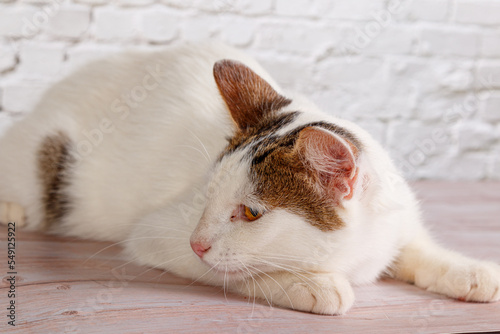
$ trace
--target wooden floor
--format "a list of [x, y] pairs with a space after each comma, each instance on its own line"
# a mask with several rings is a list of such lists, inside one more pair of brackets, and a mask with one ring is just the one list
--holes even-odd
[[[196, 285], [157, 270], [152, 270], [127, 263], [120, 253], [120, 247], [105, 248], [110, 244], [20, 232], [16, 234], [17, 259], [16, 328], [7, 325], [7, 255], [6, 228], [1, 228], [0, 252], [4, 252], [2, 263], [2, 282], [0, 302], [0, 332], [19, 333], [281, 333], [457, 333], [500, 330], [500, 304], [463, 303], [421, 290], [413, 286], [387, 279], [370, 286], [355, 287], [357, 302], [346, 316], [321, 316], [274, 308], [233, 295], [226, 295], [218, 288]], [[442, 243], [471, 256], [500, 262], [500, 183], [449, 183], [421, 182], [413, 185], [422, 200], [425, 217]]]

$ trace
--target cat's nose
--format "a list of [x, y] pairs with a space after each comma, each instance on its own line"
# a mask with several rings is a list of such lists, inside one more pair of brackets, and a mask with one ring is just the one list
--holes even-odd
[[190, 245], [194, 252], [201, 258], [202, 258], [207, 251], [211, 248], [211, 246], [205, 245], [199, 242], [191, 242]]

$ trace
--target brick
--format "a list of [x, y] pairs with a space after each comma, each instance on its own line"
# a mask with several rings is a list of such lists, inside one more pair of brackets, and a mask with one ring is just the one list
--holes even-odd
[[385, 7], [384, 1], [376, 0], [372, 1], [368, 0], [359, 0], [355, 2], [347, 0], [338, 0], [334, 1], [328, 0], [317, 0], [313, 1], [301, 0], [293, 1], [281, 0], [277, 0], [275, 11], [277, 15], [286, 16], [298, 16], [317, 17], [335, 19], [362, 20], [365, 21], [369, 20], [378, 21], [392, 20], [394, 14]]
[[136, 18], [136, 10], [118, 9], [120, 10], [104, 7], [102, 8], [96, 8], [94, 12], [94, 33], [97, 38], [103, 40], [119, 40], [132, 39], [137, 35]]
[[475, 150], [479, 150], [484, 149], [491, 146], [497, 137], [494, 125], [476, 121], [471, 121], [469, 122], [460, 124], [458, 128], [458, 142], [460, 151]]
[[155, 0], [116, 0], [116, 2], [118, 5], [125, 6], [144, 6], [149, 5], [155, 2]]
[[448, 62], [444, 62], [435, 68], [437, 78], [439, 83], [441, 87], [451, 92], [465, 92], [469, 90], [473, 87], [474, 82], [473, 69], [473, 63], [469, 61], [464, 61], [462, 62], [454, 62], [456, 63]]
[[402, 4], [402, 11], [401, 16], [408, 20], [439, 21], [445, 21], [447, 18], [449, 4], [449, 0], [413, 0], [411, 1], [407, 1]]
[[420, 43], [426, 45], [424, 52], [424, 54], [450, 56], [456, 56], [473, 57], [478, 54], [479, 44], [479, 36], [476, 32], [464, 29], [446, 28], [424, 28], [421, 35], [421, 39]]
[[3, 107], [5, 111], [12, 112], [19, 112], [23, 113], [31, 111], [39, 100], [44, 91], [48, 85], [48, 83], [32, 81], [23, 81], [23, 83], [18, 83], [4, 84], [3, 91]]
[[16, 51], [11, 44], [0, 44], [0, 73], [13, 69], [16, 65], [17, 64], [16, 55]]
[[[39, 32], [41, 26], [43, 26], [47, 21], [42, 19], [44, 18], [43, 12], [34, 8], [21, 6], [22, 7], [4, 7], [0, 8], [0, 36], [15, 37], [30, 37]], [[33, 19], [37, 19], [34, 23]]]
[[411, 53], [413, 43], [416, 38], [416, 32], [411, 28], [392, 25], [385, 28], [382, 27], [379, 34], [373, 35], [373, 38], [369, 39], [370, 43], [365, 48], [361, 50], [361, 53], [372, 54], [407, 54]]
[[483, 25], [500, 25], [500, 2], [491, 0], [457, 0], [454, 16], [455, 21], [462, 23], [469, 23]]
[[109, 0], [73, 0], [74, 2], [83, 4], [94, 5], [103, 5], [109, 3]]
[[456, 151], [456, 145], [453, 140], [451, 129], [445, 124], [427, 124], [420, 121], [394, 121], [389, 124], [387, 136], [388, 141], [387, 145], [396, 155], [403, 158], [406, 162], [412, 166], [418, 166], [424, 163], [432, 156], [444, 154], [454, 148]]
[[123, 51], [120, 46], [110, 45], [104, 45], [81, 43], [72, 48], [67, 51], [67, 59], [65, 71], [68, 72], [79, 68], [85, 64], [94, 60], [98, 59]]
[[481, 35], [482, 39], [481, 40], [480, 54], [483, 56], [488, 57], [500, 57], [500, 33], [498, 32], [483, 32]]
[[202, 15], [198, 15], [194, 17], [186, 17], [180, 20], [180, 28], [182, 36], [184, 40], [199, 41], [209, 40], [219, 31], [219, 27], [214, 22], [213, 16], [204, 14]]
[[[437, 60], [432, 63], [430, 70], [432, 71], [432, 78], [439, 89], [448, 92], [465, 92], [473, 87], [474, 83], [474, 77], [473, 73], [474, 69], [474, 63], [470, 60], [457, 61], [443, 60]], [[429, 78], [422, 77], [420, 83], [423, 86], [432, 84], [427, 81]]]
[[320, 81], [324, 84], [357, 84], [366, 83], [381, 73], [383, 63], [381, 60], [371, 59], [356, 59], [352, 61], [348, 61], [344, 59], [333, 59], [329, 60], [326, 60], [317, 65], [317, 69]]
[[235, 12], [247, 15], [267, 14], [271, 13], [272, 9], [272, 1], [264, 0], [219, 0], [215, 2], [220, 4], [219, 9], [223, 11]]
[[161, 4], [162, 3], [171, 7], [178, 8], [193, 8], [197, 6], [197, 4], [198, 0], [161, 0]]
[[277, 0], [275, 8], [275, 14], [282, 16], [316, 16], [321, 12], [318, 8], [318, 2], [309, 0], [298, 0], [294, 1], [286, 0]]
[[426, 156], [424, 161], [420, 164], [411, 164], [408, 160], [408, 156], [400, 156], [396, 154], [393, 155], [395, 163], [398, 169], [402, 171], [405, 177], [410, 180], [427, 179], [447, 179], [448, 174], [445, 168], [448, 168], [449, 161], [453, 159], [455, 155], [448, 153], [435, 156]]
[[20, 62], [18, 70], [24, 77], [31, 78], [35, 78], [39, 77], [44, 78], [49, 78], [60, 75], [65, 51], [65, 45], [58, 43], [54, 43], [48, 44], [39, 42], [25, 41], [20, 48]]
[[313, 65], [309, 62], [300, 58], [286, 58], [282, 59], [278, 58], [270, 57], [266, 54], [261, 55], [257, 54], [256, 58], [259, 62], [271, 75], [280, 86], [284, 89], [298, 91], [302, 93], [310, 93], [315, 92], [313, 80]]
[[70, 7], [62, 8], [49, 20], [47, 30], [53, 36], [69, 38], [79, 38], [88, 30], [90, 23], [90, 9], [82, 6]]
[[340, 87], [336, 87], [335, 89], [326, 89], [320, 90], [319, 84], [311, 84], [312, 89], [316, 88], [317, 91], [309, 94], [308, 97], [317, 104], [320, 109], [331, 115], [352, 121], [356, 121], [363, 117], [368, 112], [364, 107], [366, 100], [357, 92]]
[[380, 21], [384, 21], [387, 16], [390, 20], [392, 16], [385, 7], [385, 1], [379, 0], [360, 0], [356, 1], [346, 0], [338, 0], [334, 1], [328, 0], [320, 0], [321, 3], [317, 6], [318, 11], [318, 16], [334, 19], [365, 20], [370, 20], [375, 22]]
[[386, 124], [378, 121], [359, 121], [355, 123], [365, 130], [378, 142], [384, 145], [386, 140], [387, 127]]
[[196, 3], [196, 7], [204, 11], [219, 13], [237, 13], [245, 15], [255, 15], [259, 14], [270, 13], [272, 8], [272, 2], [267, 0], [217, 0], [213, 1], [200, 1]]
[[431, 157], [425, 165], [415, 168], [414, 178], [419, 179], [423, 178], [428, 179], [440, 179], [455, 180], [476, 181], [484, 179], [486, 177], [488, 168], [488, 154], [485, 152], [471, 152], [458, 155], [447, 154]]
[[21, 2], [29, 4], [42, 4], [44, 5], [49, 4], [54, 0], [21, 0]]
[[500, 61], [494, 61], [482, 60], [478, 62], [477, 69], [477, 79], [475, 84], [476, 88], [483, 89], [500, 88]]
[[220, 22], [221, 26], [223, 27], [220, 32], [220, 37], [224, 42], [234, 46], [244, 46], [250, 44], [252, 41], [256, 30], [256, 24], [255, 20], [242, 17], [221, 17]]
[[334, 27], [328, 26], [307, 26], [287, 23], [283, 24], [263, 24], [256, 32], [256, 37], [255, 46], [266, 51], [273, 50], [281, 53], [286, 52], [305, 55], [314, 55], [324, 52], [327, 48], [340, 42], [340, 37], [339, 30]]
[[174, 13], [163, 8], [154, 7], [143, 12], [140, 18], [140, 29], [143, 36], [147, 39], [154, 42], [166, 42], [174, 39], [178, 33], [179, 17]]
[[360, 23], [350, 27], [336, 27], [341, 36], [341, 41], [334, 46], [336, 51], [335, 54], [339, 54], [348, 57], [361, 54], [368, 54], [372, 55], [376, 54], [399, 53], [410, 53], [412, 49], [412, 44], [416, 38], [415, 31], [396, 24], [386, 25], [382, 25], [374, 21]]
[[[436, 93], [422, 95], [419, 99], [414, 114], [414, 118], [429, 121], [438, 122], [445, 122], [445, 114], [452, 112], [454, 107], [462, 104], [464, 98], [462, 94], [453, 94], [441, 92]], [[477, 110], [473, 111], [476, 112]]]
[[496, 92], [487, 95], [489, 95], [485, 100], [481, 102], [480, 111], [482, 119], [489, 122], [496, 122], [500, 121], [500, 92]]

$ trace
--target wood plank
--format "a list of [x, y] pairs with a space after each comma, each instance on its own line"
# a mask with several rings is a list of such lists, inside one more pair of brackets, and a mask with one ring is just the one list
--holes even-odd
[[[395, 333], [408, 332], [419, 333], [463, 332], [500, 330], [500, 304], [464, 303], [446, 298], [391, 279], [384, 279], [372, 285], [354, 287], [357, 298], [355, 305], [347, 315], [339, 317], [321, 316], [269, 307], [263, 303], [224, 293], [221, 288], [198, 285], [158, 270], [153, 270], [128, 263], [118, 246], [107, 248], [109, 243], [80, 240], [20, 231], [16, 237], [18, 273], [16, 304], [18, 322], [16, 328], [9, 328], [3, 314], [0, 331], [12, 333], [216, 333], [315, 333], [319, 332], [358, 333], [374, 332]], [[424, 214], [429, 224], [443, 244], [472, 256], [500, 262], [500, 183], [470, 183], [418, 182], [414, 186], [423, 202]], [[2, 263], [1, 308], [6, 314], [8, 285], [6, 281], [6, 258]], [[6, 228], [1, 227], [0, 251], [6, 252]]]

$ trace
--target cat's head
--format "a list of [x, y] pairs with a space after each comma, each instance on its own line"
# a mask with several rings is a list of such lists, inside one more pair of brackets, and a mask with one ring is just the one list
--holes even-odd
[[355, 194], [359, 178], [358, 160], [362, 150], [361, 145], [354, 135], [336, 125], [321, 121], [306, 123], [299, 121], [301, 111], [291, 109], [293, 102], [281, 95], [269, 84], [248, 67], [238, 62], [223, 59], [214, 65], [214, 76], [220, 93], [235, 124], [236, 131], [216, 163], [207, 192], [207, 205], [196, 229], [191, 236], [191, 245], [195, 253], [217, 274], [236, 279], [252, 274], [280, 270], [321, 270], [321, 261], [325, 261], [321, 246], [328, 250], [328, 237], [346, 226], [343, 212], [346, 202], [351, 200]]

